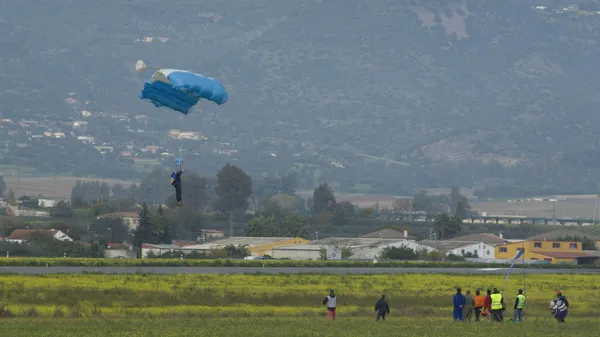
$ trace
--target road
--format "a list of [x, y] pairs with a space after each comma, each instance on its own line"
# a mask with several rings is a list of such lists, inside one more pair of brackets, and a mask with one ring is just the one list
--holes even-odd
[[[309, 267], [269, 267], [265, 268], [257, 267], [86, 267], [53, 266], [49, 267], [0, 267], [0, 274], [54, 274], [63, 273], [68, 274], [91, 273], [120, 274], [133, 274], [137, 273], [158, 274], [239, 274], [255, 273], [274, 274], [319, 273], [342, 274], [399, 274], [403, 273], [440, 274], [457, 274], [461, 275], [480, 274], [503, 274], [507, 273], [507, 268], [390, 268], [345, 268], [339, 267], [331, 268]], [[600, 274], [600, 269], [526, 269], [526, 274]], [[521, 268], [514, 268], [513, 274], [521, 273]]]

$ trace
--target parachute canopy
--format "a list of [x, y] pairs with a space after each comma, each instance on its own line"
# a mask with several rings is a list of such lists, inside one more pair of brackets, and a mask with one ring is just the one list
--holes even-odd
[[[201, 99], [207, 99], [219, 105], [224, 104], [228, 99], [228, 95], [226, 90], [223, 85], [213, 78], [183, 70], [169, 69], [157, 69], [149, 80], [145, 82], [144, 86], [140, 93], [140, 99], [147, 100], [157, 107], [167, 107], [183, 113], [187, 115], [199, 101]], [[141, 72], [150, 68], [141, 60], [136, 63], [136, 71]]]

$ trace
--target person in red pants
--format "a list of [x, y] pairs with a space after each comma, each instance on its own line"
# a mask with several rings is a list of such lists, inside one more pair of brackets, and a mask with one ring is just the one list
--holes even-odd
[[337, 298], [333, 290], [330, 290], [330, 294], [323, 300], [323, 304], [327, 306], [328, 316], [328, 320], [335, 320], [336, 314], [336, 306]]

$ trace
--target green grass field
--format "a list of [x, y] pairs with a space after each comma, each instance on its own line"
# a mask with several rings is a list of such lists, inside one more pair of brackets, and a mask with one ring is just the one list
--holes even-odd
[[[503, 287], [503, 275], [334, 275], [133, 275], [72, 274], [68, 275], [1, 275], [0, 280], [0, 314], [2, 325], [0, 336], [242, 336], [378, 336], [384, 334], [392, 336], [480, 336], [489, 332], [492, 324], [502, 324], [502, 334], [525, 336], [549, 336], [558, 333], [562, 336], [597, 336], [600, 299], [594, 295], [600, 288], [597, 275], [527, 275], [525, 324], [481, 322], [469, 324], [452, 321], [452, 296], [457, 286], [468, 289]], [[572, 305], [565, 326], [558, 326], [547, 309], [556, 288], [562, 289]], [[330, 288], [338, 294], [338, 319], [328, 323], [322, 300]], [[392, 313], [386, 322], [375, 322], [373, 306], [381, 293], [386, 293]], [[513, 274], [506, 291], [508, 309], [505, 315], [510, 315], [513, 298], [518, 288], [523, 286], [523, 275]]]
[[[454, 322], [450, 319], [430, 318], [407, 318], [393, 314], [384, 322], [378, 322], [372, 317], [347, 317], [339, 316], [336, 321], [327, 321], [325, 317], [311, 318], [218, 318], [207, 320], [202, 320], [191, 318], [131, 319], [71, 319], [67, 318], [47, 319], [18, 319], [2, 320], [1, 337], [53, 337], [57, 336], [116, 337], [180, 337], [184, 336], [279, 337], [329, 336], [354, 337], [407, 336], [430, 337], [465, 336], [487, 336], [491, 335], [508, 336], [558, 336], [589, 337], [598, 335], [597, 322], [593, 320], [574, 319], [561, 326], [547, 319], [532, 319], [521, 325], [485, 322], [466, 324]], [[493, 324], [503, 324], [492, 330]]]

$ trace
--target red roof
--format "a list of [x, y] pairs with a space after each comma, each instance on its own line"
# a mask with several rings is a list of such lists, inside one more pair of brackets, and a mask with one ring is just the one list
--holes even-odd
[[555, 258], [573, 258], [592, 257], [596, 257], [595, 255], [587, 254], [589, 253], [577, 252], [544, 252], [532, 251], [532, 253], [533, 253], [550, 257]]
[[210, 229], [206, 229], [201, 231], [204, 231], [202, 232], [209, 233], [217, 233], [221, 234], [224, 232], [220, 230]]
[[5, 239], [10, 240], [27, 240], [31, 234], [37, 232], [41, 233], [45, 233], [54, 236], [57, 232], [57, 230], [33, 230], [21, 229], [17, 229], [10, 233], [12, 234]]

